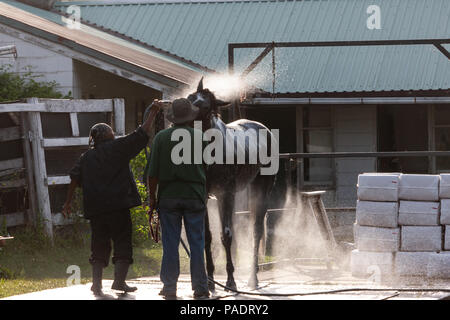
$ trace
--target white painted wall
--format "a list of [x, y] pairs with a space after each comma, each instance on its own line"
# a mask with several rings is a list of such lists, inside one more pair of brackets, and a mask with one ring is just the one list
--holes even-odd
[[8, 56], [0, 57], [0, 65], [10, 64], [12, 66], [11, 70], [15, 72], [26, 72], [26, 67], [31, 66], [31, 71], [37, 75], [41, 76], [35, 80], [42, 81], [56, 81], [58, 84], [58, 90], [64, 94], [68, 94], [70, 90], [73, 97], [73, 68], [72, 59], [23, 40], [4, 33], [0, 32], [0, 46], [11, 45], [13, 44], [17, 46], [18, 58], [16, 59], [9, 55]]
[[[376, 110], [376, 106], [372, 105], [356, 105], [354, 106], [336, 106], [335, 113], [335, 152], [376, 152], [377, 145]], [[335, 160], [336, 176], [336, 201], [338, 207], [356, 207], [357, 191], [356, 187], [358, 174], [365, 172], [376, 172], [376, 159], [370, 158], [344, 158]]]

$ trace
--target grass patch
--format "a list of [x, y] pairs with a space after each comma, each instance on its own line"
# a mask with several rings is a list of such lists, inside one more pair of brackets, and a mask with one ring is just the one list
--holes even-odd
[[[34, 229], [26, 228], [20, 228], [9, 231], [16, 239], [8, 241], [6, 247], [0, 251], [0, 298], [42, 290], [66, 286], [67, 278], [71, 275], [66, 272], [69, 265], [76, 265], [80, 267], [81, 275], [81, 283], [91, 282], [91, 267], [88, 260], [90, 255], [90, 233], [88, 225], [79, 224], [75, 226], [71, 226], [57, 232], [53, 247], [45, 237]], [[128, 279], [149, 276], [159, 276], [160, 266], [162, 255], [162, 244], [156, 244], [150, 239], [133, 248], [134, 264], [129, 268]], [[180, 251], [180, 258], [181, 272], [189, 272], [189, 261], [186, 255]], [[104, 271], [104, 279], [113, 279], [114, 267], [111, 263]]]

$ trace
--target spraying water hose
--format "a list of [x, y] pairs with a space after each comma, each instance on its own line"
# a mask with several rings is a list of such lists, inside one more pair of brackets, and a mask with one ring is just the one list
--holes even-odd
[[[268, 296], [266, 297], [275, 296], [281, 297], [298, 296], [308, 296], [315, 295], [332, 294], [348, 292], [388, 292], [392, 291], [397, 292], [445, 292], [450, 293], [450, 289], [442, 288], [358, 288], [360, 287], [320, 291], [312, 292], [290, 293], [264, 293], [247, 291], [243, 291], [231, 288], [216, 281], [208, 276], [208, 280], [213, 283], [221, 287], [226, 290], [239, 294], [251, 295], [256, 296]], [[182, 238], [181, 243], [187, 254], [190, 259], [190, 253], [188, 248]], [[393, 297], [398, 295], [396, 294], [386, 298]], [[449, 298], [447, 296], [442, 299]], [[216, 299], [222, 298], [221, 296]]]

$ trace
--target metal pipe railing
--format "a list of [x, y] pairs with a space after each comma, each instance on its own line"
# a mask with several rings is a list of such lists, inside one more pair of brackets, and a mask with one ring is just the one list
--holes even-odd
[[442, 156], [446, 156], [450, 157], [450, 151], [396, 151], [394, 152], [340, 152], [318, 153], [282, 153], [279, 155], [280, 159], [286, 159], [319, 158], [367, 158], [390, 157], [419, 157]]

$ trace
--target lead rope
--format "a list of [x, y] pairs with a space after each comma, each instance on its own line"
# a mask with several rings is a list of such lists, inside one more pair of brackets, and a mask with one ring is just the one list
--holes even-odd
[[157, 243], [159, 242], [160, 222], [159, 219], [159, 214], [157, 210], [156, 209], [152, 209], [150, 213], [150, 211], [148, 212], [149, 216], [149, 230], [151, 239]]

